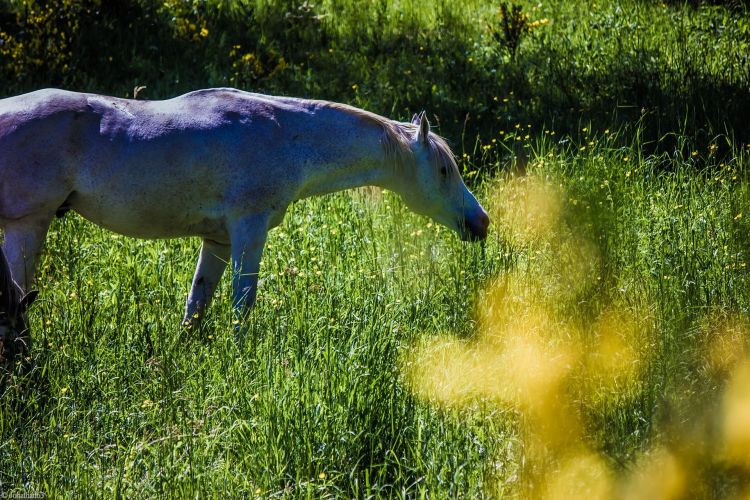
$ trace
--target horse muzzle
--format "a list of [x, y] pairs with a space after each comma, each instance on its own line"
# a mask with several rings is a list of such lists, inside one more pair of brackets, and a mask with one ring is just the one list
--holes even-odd
[[480, 207], [472, 216], [464, 218], [459, 224], [460, 231], [459, 232], [460, 236], [463, 241], [481, 241], [486, 239], [490, 222], [489, 215]]

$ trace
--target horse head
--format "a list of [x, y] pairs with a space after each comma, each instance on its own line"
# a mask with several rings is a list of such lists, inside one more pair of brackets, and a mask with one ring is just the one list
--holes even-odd
[[5, 255], [0, 247], [0, 363], [4, 369], [12, 369], [15, 360], [18, 355], [26, 355], [30, 348], [30, 334], [26, 312], [28, 308], [36, 299], [38, 292], [34, 290], [24, 295], [18, 285], [13, 281]]
[[453, 154], [444, 139], [430, 131], [430, 125], [424, 112], [420, 115], [415, 115], [410, 124], [402, 124], [403, 129], [410, 135], [409, 144], [414, 162], [414, 169], [407, 169], [402, 179], [399, 193], [411, 210], [431, 218], [437, 222], [456, 231], [463, 241], [485, 240], [490, 222], [486, 212], [463, 182]]

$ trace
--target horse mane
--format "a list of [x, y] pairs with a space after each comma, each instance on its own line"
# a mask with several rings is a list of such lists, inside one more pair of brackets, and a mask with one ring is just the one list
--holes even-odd
[[[453, 152], [445, 139], [437, 134], [430, 132], [428, 135], [427, 145], [430, 157], [434, 163], [441, 167], [445, 167], [449, 175], [453, 174], [460, 177], [460, 175]], [[400, 135], [405, 136], [408, 146], [408, 140], [413, 137], [418, 131], [418, 125], [411, 123], [394, 122], [399, 129]], [[406, 147], [411, 155], [410, 148]]]
[[[372, 112], [344, 104], [329, 102], [325, 102], [328, 107], [340, 110], [382, 128], [381, 145], [384, 151], [387, 162], [398, 168], [402, 168], [407, 165], [412, 164], [414, 160], [410, 144], [412, 139], [418, 131], [418, 126], [412, 123], [394, 121]], [[430, 131], [427, 143], [430, 158], [438, 165], [446, 168], [448, 172], [460, 176], [454, 155], [445, 139]]]

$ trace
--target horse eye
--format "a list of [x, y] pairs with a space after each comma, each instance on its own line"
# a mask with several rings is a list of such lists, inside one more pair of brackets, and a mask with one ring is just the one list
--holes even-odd
[[441, 176], [446, 177], [447, 173], [447, 170], [445, 166], [441, 167], [440, 172]]

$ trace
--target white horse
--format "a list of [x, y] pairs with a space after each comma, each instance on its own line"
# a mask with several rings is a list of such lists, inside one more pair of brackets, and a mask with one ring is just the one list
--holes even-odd
[[485, 211], [464, 184], [446, 141], [432, 133], [424, 113], [405, 124], [350, 106], [322, 101], [268, 96], [229, 89], [199, 90], [165, 101], [140, 101], [49, 89], [0, 100], [0, 226], [5, 230], [4, 246], [12, 274], [24, 291], [33, 283], [36, 264], [51, 220], [71, 209], [96, 224], [125, 235], [144, 238], [202, 237], [203, 243], [185, 309], [184, 322], [196, 323], [209, 303], [228, 261], [233, 263], [233, 305], [241, 314], [254, 303], [261, 256], [268, 230], [278, 225], [291, 201], [364, 185], [379, 186], [397, 192], [411, 209], [457, 231], [464, 240], [485, 239], [490, 221]]

